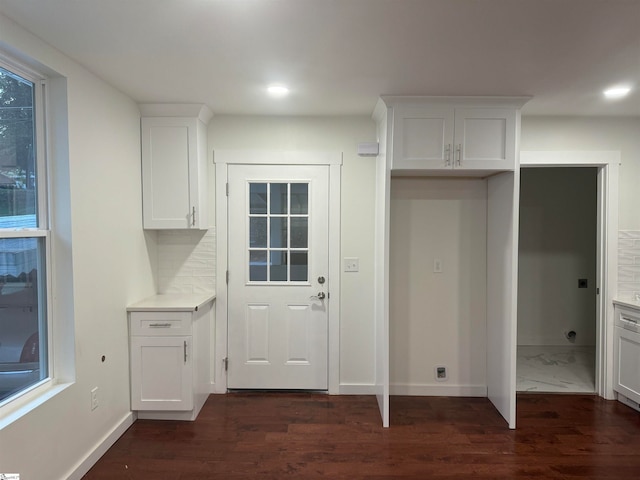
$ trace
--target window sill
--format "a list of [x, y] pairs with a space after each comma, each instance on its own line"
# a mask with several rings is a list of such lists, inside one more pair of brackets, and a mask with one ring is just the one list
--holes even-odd
[[11, 401], [0, 408], [0, 431], [34, 410], [49, 400], [62, 392], [74, 383], [66, 383], [54, 384], [48, 383], [37, 388], [30, 392]]

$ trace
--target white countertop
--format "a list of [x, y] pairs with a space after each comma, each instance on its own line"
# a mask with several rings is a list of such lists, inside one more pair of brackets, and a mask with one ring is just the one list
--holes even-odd
[[614, 299], [613, 302], [615, 304], [629, 308], [640, 310], [640, 301], [636, 301], [632, 299]]
[[158, 311], [184, 311], [191, 312], [196, 311], [202, 306], [207, 304], [215, 299], [215, 293], [205, 293], [201, 294], [161, 294], [152, 296], [128, 306], [126, 311], [131, 312]]

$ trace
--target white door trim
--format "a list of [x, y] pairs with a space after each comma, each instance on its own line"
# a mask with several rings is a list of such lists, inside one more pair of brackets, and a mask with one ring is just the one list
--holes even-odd
[[607, 399], [614, 399], [613, 382], [613, 302], [617, 293], [618, 254], [617, 250], [618, 224], [618, 192], [619, 170], [621, 155], [619, 151], [520, 151], [520, 167], [598, 167], [598, 223], [597, 282], [601, 290], [597, 300], [598, 304], [596, 350], [596, 393]]
[[340, 339], [340, 270], [341, 180], [342, 152], [285, 151], [251, 150], [216, 150], [214, 154], [216, 193], [216, 228], [217, 236], [216, 259], [216, 298], [215, 345], [213, 363], [213, 378], [212, 393], [227, 393], [227, 377], [225, 371], [224, 360], [227, 356], [227, 327], [228, 311], [226, 275], [228, 268], [228, 210], [226, 188], [229, 164], [294, 165], [329, 165], [329, 258], [330, 300], [328, 304], [329, 340], [328, 350], [328, 385], [330, 394], [339, 394]]

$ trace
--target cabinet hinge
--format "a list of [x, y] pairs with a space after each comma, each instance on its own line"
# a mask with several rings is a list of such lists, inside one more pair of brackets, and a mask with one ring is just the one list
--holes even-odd
[[226, 195], [228, 198], [229, 194], [229, 183], [226, 183]]
[[226, 284], [230, 283], [229, 282], [229, 272], [227, 269], [226, 274]]
[[223, 364], [224, 368], [225, 373], [226, 372], [228, 371], [228, 367], [229, 361], [228, 357], [226, 357], [222, 359]]

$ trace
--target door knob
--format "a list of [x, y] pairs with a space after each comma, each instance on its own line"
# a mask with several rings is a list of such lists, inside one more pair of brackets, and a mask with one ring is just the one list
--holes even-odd
[[318, 294], [310, 297], [310, 299], [315, 300], [323, 300], [326, 298], [326, 294], [323, 292], [319, 292]]

